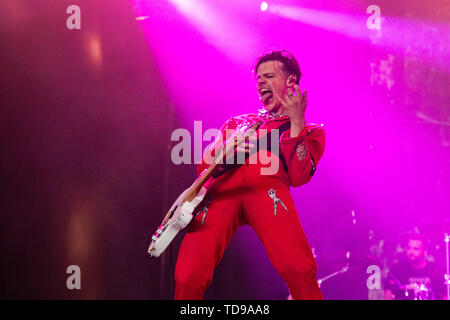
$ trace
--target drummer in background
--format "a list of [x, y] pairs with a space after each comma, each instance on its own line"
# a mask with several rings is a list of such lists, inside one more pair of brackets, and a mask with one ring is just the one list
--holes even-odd
[[385, 300], [442, 300], [446, 300], [445, 289], [444, 274], [439, 272], [435, 264], [427, 259], [427, 251], [428, 241], [423, 235], [416, 233], [412, 233], [408, 235], [405, 250], [406, 258], [393, 265], [388, 276], [384, 286], [385, 292]]

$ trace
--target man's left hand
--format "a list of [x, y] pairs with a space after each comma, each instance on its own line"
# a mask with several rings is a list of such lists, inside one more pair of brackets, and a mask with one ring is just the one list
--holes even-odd
[[292, 92], [285, 95], [284, 99], [279, 97], [276, 94], [275, 97], [281, 104], [283, 109], [283, 113], [288, 115], [291, 122], [290, 137], [296, 137], [302, 131], [305, 125], [305, 112], [307, 105], [307, 92], [305, 89], [302, 93], [298, 85], [296, 83]]

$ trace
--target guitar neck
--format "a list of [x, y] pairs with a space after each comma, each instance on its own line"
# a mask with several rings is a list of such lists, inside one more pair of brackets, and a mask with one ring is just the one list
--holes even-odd
[[209, 179], [217, 169], [220, 165], [217, 163], [213, 163], [204, 171], [202, 173], [197, 179], [191, 187], [187, 193], [184, 199], [184, 201], [192, 201], [197, 195], [200, 191], [203, 186]]
[[[183, 201], [192, 201], [200, 191], [203, 186], [220, 166], [219, 162], [218, 164], [219, 159], [215, 159], [214, 163], [213, 163], [204, 171], [201, 174], [194, 183], [188, 191]], [[225, 155], [235, 154], [234, 149], [238, 142], [234, 141], [233, 143], [225, 143], [225, 151], [222, 145], [221, 148]], [[257, 130], [262, 123], [263, 122], [258, 122], [253, 124], [250, 128], [250, 130]], [[226, 141], [235, 140], [235, 135], [229, 139]]]

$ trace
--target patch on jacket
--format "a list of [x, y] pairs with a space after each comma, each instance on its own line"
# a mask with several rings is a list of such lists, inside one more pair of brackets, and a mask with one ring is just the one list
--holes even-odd
[[306, 158], [307, 153], [306, 146], [303, 142], [302, 142], [297, 145], [296, 150], [297, 156], [299, 161], [301, 161]]

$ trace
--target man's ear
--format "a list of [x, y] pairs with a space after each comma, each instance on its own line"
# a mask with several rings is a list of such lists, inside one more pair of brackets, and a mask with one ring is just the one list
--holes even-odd
[[286, 85], [289, 87], [291, 87], [295, 85], [296, 81], [296, 75], [292, 74], [287, 78], [286, 83]]

